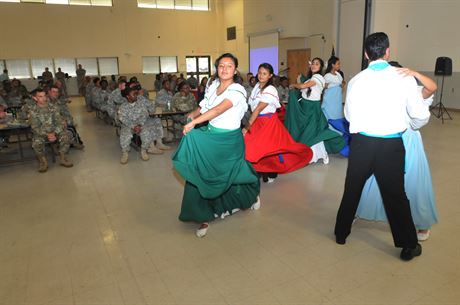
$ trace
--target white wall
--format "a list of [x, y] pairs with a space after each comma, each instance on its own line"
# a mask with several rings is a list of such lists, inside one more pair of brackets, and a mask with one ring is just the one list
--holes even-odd
[[361, 71], [362, 58], [363, 36], [365, 4], [365, 0], [348, 0], [346, 1], [340, 1], [340, 6], [339, 41], [338, 46], [339, 46], [337, 55], [340, 59], [341, 63], [341, 69], [344, 73], [347, 81], [351, 79], [356, 74]]
[[436, 58], [442, 56], [450, 57], [453, 62], [453, 75], [445, 78], [445, 83], [443, 95], [443, 101], [447, 107], [460, 109], [460, 0], [374, 0], [374, 6], [372, 32], [384, 31], [389, 35], [390, 41], [391, 58], [408, 67], [430, 74], [434, 71]]
[[[320, 57], [326, 60], [330, 57], [334, 37], [333, 32], [333, 20], [335, 5], [335, 0], [246, 0], [244, 3], [244, 29], [246, 33], [254, 33], [263, 32], [268, 30], [281, 29], [280, 39], [293, 38], [306, 38], [307, 48], [311, 48], [311, 53], [312, 57]], [[282, 53], [280, 57], [285, 58], [286, 54]], [[324, 40], [321, 38], [324, 34]]]

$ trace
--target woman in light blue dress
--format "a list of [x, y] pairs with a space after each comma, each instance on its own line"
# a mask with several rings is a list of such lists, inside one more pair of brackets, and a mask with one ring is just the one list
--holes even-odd
[[340, 59], [332, 55], [328, 62], [327, 68], [324, 77], [326, 83], [322, 101], [321, 108], [324, 114], [328, 120], [333, 119], [340, 119], [344, 118], [343, 108], [342, 101], [342, 89], [345, 84], [343, 78], [339, 72], [340, 68]]
[[[411, 212], [414, 223], [418, 231], [418, 238], [420, 242], [428, 239], [430, 232], [431, 226], [437, 222], [438, 218], [429, 166], [425, 153], [421, 136], [418, 130], [429, 121], [416, 121], [407, 117], [408, 127], [402, 136], [403, 141], [406, 152], [405, 167], [405, 190], [410, 203]], [[386, 215], [378, 185], [374, 176], [371, 176], [367, 181], [363, 189], [358, 209], [356, 215], [359, 218], [378, 221], [387, 221]], [[433, 100], [433, 94], [437, 87], [433, 80], [417, 72], [404, 68], [398, 70], [407, 76], [413, 76], [424, 86], [420, 88], [427, 108], [430, 106]]]

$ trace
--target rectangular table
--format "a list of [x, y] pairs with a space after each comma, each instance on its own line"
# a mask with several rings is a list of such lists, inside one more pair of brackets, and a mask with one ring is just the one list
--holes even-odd
[[0, 165], [9, 164], [19, 163], [27, 161], [34, 160], [36, 155], [29, 157], [25, 156], [23, 143], [31, 142], [31, 129], [29, 125], [23, 124], [20, 125], [16, 124], [2, 124], [0, 127], [0, 138], [15, 138], [14, 140], [10, 140], [7, 144], [12, 145], [17, 144], [17, 158], [10, 159], [3, 156], [2, 157], [3, 151], [0, 155]]
[[173, 116], [178, 115], [185, 115], [189, 113], [190, 112], [182, 111], [167, 111], [160, 109], [162, 108], [157, 108], [155, 113], [150, 116], [160, 118], [163, 123], [163, 119], [167, 125], [163, 127], [168, 131], [170, 131], [173, 135], [173, 140], [177, 140], [180, 138], [176, 138], [176, 136], [174, 130], [174, 125]]

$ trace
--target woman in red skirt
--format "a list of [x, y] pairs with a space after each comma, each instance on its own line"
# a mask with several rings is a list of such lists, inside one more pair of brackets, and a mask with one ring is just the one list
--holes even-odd
[[273, 68], [269, 63], [264, 63], [259, 66], [257, 76], [258, 82], [252, 91], [248, 102], [252, 112], [248, 125], [243, 130], [244, 138], [246, 149], [246, 159], [251, 162], [256, 171], [262, 176], [264, 182], [273, 182], [277, 175], [292, 172], [309, 164], [313, 154], [311, 149], [307, 146], [303, 144], [295, 142], [277, 116], [276, 110], [281, 106], [276, 88], [272, 85], [273, 77]]

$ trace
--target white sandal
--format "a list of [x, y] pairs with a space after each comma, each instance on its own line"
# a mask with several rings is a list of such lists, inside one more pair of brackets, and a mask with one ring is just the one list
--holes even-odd
[[260, 209], [261, 205], [260, 198], [260, 196], [257, 196], [257, 200], [251, 207], [252, 210], [256, 210]]
[[[209, 228], [209, 224], [208, 223], [205, 223], [201, 224], [201, 225], [199, 229], [197, 229], [196, 234], [197, 237], [201, 238], [205, 236], [206, 236], [208, 228]], [[204, 226], [206, 227], [203, 227]]]
[[430, 230], [427, 230], [427, 232], [419, 232], [418, 230], [417, 235], [418, 242], [419, 241], [424, 241], [428, 240], [428, 239], [430, 235]]

